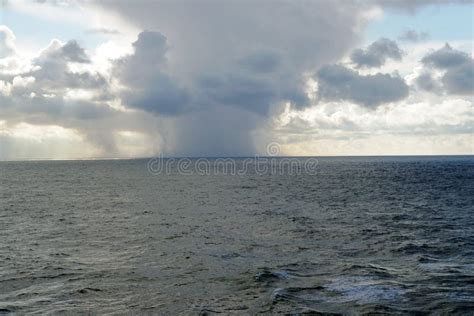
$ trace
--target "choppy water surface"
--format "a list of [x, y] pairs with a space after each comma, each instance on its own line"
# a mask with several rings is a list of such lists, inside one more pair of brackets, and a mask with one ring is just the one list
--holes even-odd
[[1, 162], [0, 167], [0, 313], [47, 313], [62, 312], [180, 314], [218, 313], [231, 314], [328, 312], [333, 313], [407, 313], [472, 314], [474, 310], [474, 158], [470, 157], [419, 158], [320, 158], [316, 174], [256, 174], [250, 171], [244, 175], [180, 175], [176, 172], [154, 176], [147, 172], [147, 160], [110, 161]]

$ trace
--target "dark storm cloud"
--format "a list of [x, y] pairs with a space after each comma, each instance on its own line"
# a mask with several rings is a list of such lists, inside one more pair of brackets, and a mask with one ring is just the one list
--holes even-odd
[[[359, 30], [366, 22], [367, 18], [361, 6], [350, 3], [337, 4], [332, 1], [305, 1], [283, 2], [273, 5], [262, 2], [237, 2], [227, 3], [212, 1], [191, 2], [151, 1], [136, 1], [132, 7], [129, 1], [96, 1], [101, 6], [121, 15], [130, 23], [141, 29], [153, 31], [142, 33], [133, 45], [134, 53], [114, 62], [113, 81], [122, 89], [115, 94], [124, 106], [153, 113], [157, 119], [165, 115], [170, 122], [176, 122], [176, 130], [165, 141], [173, 151], [185, 154], [189, 151], [208, 155], [253, 154], [252, 133], [263, 124], [274, 107], [278, 108], [287, 100], [296, 108], [309, 106], [304, 76], [325, 63], [335, 62], [359, 41]], [[70, 63], [88, 63], [89, 59], [83, 54], [76, 43], [71, 42], [64, 50], [59, 43], [47, 50], [33, 63], [41, 69], [25, 74], [37, 78], [30, 91], [38, 95], [49, 94], [60, 95], [68, 93], [66, 85], [96, 92], [108, 88], [108, 82], [100, 74], [87, 71], [81, 75], [69, 71]], [[76, 122], [77, 129], [84, 133], [88, 130], [83, 123]], [[47, 112], [56, 109], [44, 107], [41, 117], [48, 116]], [[114, 148], [108, 145], [110, 137], [105, 137], [104, 148]], [[201, 78], [211, 78], [216, 84], [208, 84]], [[104, 129], [91, 124], [88, 129]], [[51, 115], [58, 122], [62, 121], [57, 116]]]
[[198, 82], [197, 88], [202, 99], [199, 101], [214, 105], [224, 105], [243, 109], [264, 116], [268, 115], [271, 106], [279, 102], [290, 102], [296, 107], [301, 107], [305, 106], [309, 103], [309, 99], [301, 87], [301, 83], [292, 80], [284, 81], [273, 81], [268, 78], [260, 78], [251, 76], [244, 74], [229, 74], [225, 75], [221, 75], [202, 77]]
[[147, 86], [134, 86], [130, 89], [121, 95], [123, 103], [135, 108], [162, 115], [176, 115], [183, 112], [188, 102], [189, 98], [185, 91], [177, 86], [175, 82], [166, 75], [159, 73], [155, 73], [154, 75], [147, 78], [150, 80]]
[[352, 70], [340, 65], [329, 65], [321, 68], [317, 73], [315, 78], [318, 82], [318, 92], [321, 99], [329, 101], [338, 101], [345, 100], [354, 102], [367, 107], [375, 107], [382, 104], [402, 100], [408, 96], [408, 87], [403, 79], [397, 75], [393, 75], [378, 73], [374, 75], [361, 75]]
[[[167, 1], [139, 2], [131, 7], [125, 2], [98, 2], [115, 10], [145, 28], [161, 30], [165, 35], [161, 39], [145, 38], [142, 34], [135, 45], [135, 55], [121, 65], [122, 81], [131, 89], [124, 97], [127, 105], [162, 114], [179, 114], [188, 107], [182, 104], [189, 100], [193, 109], [214, 105], [238, 107], [265, 116], [272, 105], [290, 101], [295, 108], [302, 108], [309, 105], [302, 74], [319, 66], [322, 61], [336, 60], [357, 36], [349, 25], [357, 23], [357, 16], [339, 8], [330, 1], [308, 3], [299, 1], [271, 6], [259, 2], [226, 4], [210, 1], [204, 1], [198, 4], [188, 3], [184, 5]], [[168, 87], [166, 91], [174, 91], [174, 97], [165, 100], [180, 102], [174, 106], [170, 103], [161, 110], [157, 97], [166, 92], [156, 91], [155, 87], [163, 80]], [[177, 71], [172, 74], [167, 69], [166, 56], [169, 52], [173, 56]], [[139, 57], [140, 52], [153, 51], [148, 47], [137, 47], [153, 43], [159, 52]], [[314, 32], [321, 25], [325, 26], [325, 32]], [[328, 34], [336, 35], [341, 40], [333, 41]], [[153, 87], [153, 95], [143, 97]], [[322, 11], [333, 12], [331, 18]], [[180, 86], [186, 81], [186, 92]], [[201, 16], [194, 15], [194, 11], [199, 11]], [[341, 23], [328, 23], [338, 19]], [[151, 70], [157, 78], [151, 78]], [[347, 7], [356, 7], [348, 2]], [[152, 81], [157, 81], [156, 85], [150, 85]], [[276, 19], [280, 21], [276, 24], [272, 22]], [[132, 69], [144, 69], [139, 72]]]
[[176, 80], [166, 73], [166, 54], [168, 49], [166, 37], [158, 32], [145, 31], [140, 33], [137, 40], [133, 43], [134, 53], [117, 61], [114, 71], [121, 83], [126, 86], [126, 90], [121, 95], [123, 103], [128, 106], [159, 114], [168, 115], [176, 115], [182, 112], [188, 103], [189, 97], [186, 91], [180, 87]]
[[[434, 85], [444, 89], [447, 94], [461, 95], [474, 95], [474, 60], [466, 53], [452, 48], [450, 45], [446, 44], [444, 47], [428, 54], [422, 58], [422, 62], [429, 73], [433, 69], [444, 71], [440, 82]], [[416, 79], [419, 88], [428, 91], [434, 91], [430, 88], [433, 86], [431, 75], [429, 78], [425, 73]]]
[[260, 73], [267, 73], [272, 72], [276, 70], [280, 63], [280, 57], [276, 54], [269, 52], [261, 52], [257, 53], [251, 54], [240, 59], [239, 63], [243, 67], [253, 72]]
[[352, 52], [351, 57], [352, 62], [358, 67], [379, 67], [385, 64], [386, 60], [390, 58], [396, 60], [402, 60], [402, 50], [398, 46], [396, 42], [386, 38], [382, 38], [370, 44], [366, 49], [357, 49]]
[[[192, 147], [194, 152], [202, 148], [210, 149], [207, 154], [223, 155], [227, 153], [238, 152], [239, 148], [230, 149], [224, 144], [233, 144], [245, 151], [252, 142], [246, 138], [266, 120], [276, 105], [289, 101], [293, 108], [302, 109], [309, 105], [303, 74], [312, 73], [323, 65], [337, 62], [357, 44], [360, 27], [364, 25], [365, 12], [375, 5], [409, 11], [434, 2], [428, 1], [399, 3], [387, 1], [291, 1], [270, 5], [264, 1], [219, 2], [215, 1], [188, 2], [184, 5], [178, 1], [136, 1], [132, 7], [126, 0], [111, 1], [96, 0], [97, 4], [118, 13], [135, 25], [144, 29], [156, 30], [165, 35], [170, 46], [169, 55], [173, 57], [173, 72], [161, 71], [183, 85], [190, 96], [189, 103], [180, 115], [187, 118], [186, 123], [180, 124], [174, 140], [177, 151], [181, 153]], [[383, 103], [400, 100], [408, 95], [408, 87], [400, 76], [379, 74], [372, 76], [362, 76], [352, 71], [348, 88], [334, 82], [323, 82], [322, 89], [328, 99], [348, 99], [366, 106], [373, 107]], [[401, 51], [391, 42], [385, 41], [368, 51], [364, 50], [355, 59], [365, 66], [382, 65], [388, 58], [401, 59]], [[222, 139], [217, 146], [211, 135], [218, 135]], [[238, 122], [251, 122], [243, 128]], [[200, 119], [191, 119], [198, 112]]]
[[276, 92], [267, 82], [249, 77], [242, 77], [230, 76], [224, 77], [212, 77], [202, 78], [199, 82], [199, 88], [203, 94], [204, 93], [208, 100], [212, 100], [213, 103], [227, 105], [244, 108], [250, 111], [265, 114], [271, 104], [277, 100], [277, 96]]
[[428, 39], [429, 38], [429, 34], [426, 32], [413, 30], [411, 29], [403, 32], [398, 38], [399, 40], [413, 42], [420, 42]]
[[172, 154], [178, 156], [195, 156], [199, 157], [208, 156], [251, 156], [255, 154], [255, 146], [252, 134], [257, 124], [261, 124], [262, 120], [262, 116], [252, 113], [240, 108], [234, 107], [211, 106], [206, 108], [187, 113], [181, 116], [176, 118], [175, 127], [173, 134], [181, 143], [180, 146], [174, 146]]
[[[121, 81], [129, 88], [129, 95], [123, 94], [124, 105], [147, 110], [159, 115], [166, 112], [175, 120], [180, 122], [172, 140], [176, 151], [182, 154], [188, 151], [205, 153], [198, 148], [208, 149], [207, 155], [224, 155], [242, 152], [250, 153], [253, 142], [250, 135], [287, 101], [295, 108], [302, 109], [309, 106], [304, 75], [315, 70], [323, 64], [335, 62], [357, 43], [360, 34], [357, 30], [366, 23], [365, 5], [358, 5], [353, 2], [315, 1], [292, 1], [270, 4], [264, 1], [235, 1], [231, 2], [209, 1], [190, 2], [170, 1], [136, 1], [132, 7], [126, 0], [110, 1], [96, 0], [97, 4], [120, 15], [139, 28], [161, 32], [166, 38], [166, 54], [154, 54], [165, 57], [165, 61], [153, 70], [161, 74], [158, 79], [167, 78], [172, 86], [166, 91], [156, 93], [160, 96], [171, 90], [178, 92], [164, 108], [148, 100], [156, 97], [143, 98], [151, 93], [156, 85], [145, 83], [141, 86], [127, 79], [133, 77], [130, 73], [136, 73], [137, 82], [143, 83], [139, 74], [149, 82], [160, 81], [154, 79], [147, 68], [139, 72], [131, 71], [139, 66], [129, 67], [130, 61], [118, 67], [122, 73]], [[152, 58], [136, 58], [136, 64], [142, 63], [151, 68]]]

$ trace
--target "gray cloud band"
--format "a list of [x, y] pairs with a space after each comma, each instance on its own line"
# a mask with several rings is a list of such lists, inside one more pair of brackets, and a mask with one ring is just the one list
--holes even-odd
[[[466, 53], [452, 48], [450, 45], [446, 44], [445, 46], [426, 55], [421, 61], [425, 67], [425, 72], [416, 79], [417, 87], [425, 91], [436, 92], [443, 91], [448, 94], [457, 95], [474, 95], [474, 59]], [[443, 71], [443, 73], [439, 80], [435, 80], [432, 74], [433, 70]]]

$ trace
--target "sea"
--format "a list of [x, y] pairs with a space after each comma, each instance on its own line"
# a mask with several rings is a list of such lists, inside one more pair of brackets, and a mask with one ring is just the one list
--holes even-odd
[[[0, 314], [183, 315], [363, 314], [474, 315], [474, 156], [432, 156], [427, 157], [348, 157], [274, 158], [262, 161], [228, 158], [223, 162], [216, 159], [166, 159], [39, 161], [0, 162]], [[291, 168], [282, 166], [283, 159], [290, 160]], [[274, 168], [262, 168], [276, 162]]]

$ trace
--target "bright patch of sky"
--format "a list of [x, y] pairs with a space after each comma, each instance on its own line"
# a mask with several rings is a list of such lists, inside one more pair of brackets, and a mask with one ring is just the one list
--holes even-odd
[[366, 41], [369, 43], [381, 37], [386, 37], [395, 39], [406, 30], [415, 30], [419, 32], [428, 32], [430, 40], [441, 41], [471, 40], [474, 33], [474, 5], [446, 5], [442, 6], [436, 5], [431, 5], [422, 8], [413, 13], [409, 13], [396, 10], [385, 11], [382, 17], [371, 22], [368, 27], [366, 33]]
[[[73, 39], [77, 40], [81, 45], [87, 49], [92, 49], [105, 40], [104, 36], [100, 34], [87, 32], [88, 26], [90, 19], [87, 12], [76, 6], [55, 7], [38, 4], [20, 5], [23, 3], [18, 1], [17, 5], [8, 5], [0, 3], [0, 25], [5, 25], [14, 32], [16, 39], [15, 44], [21, 51], [33, 53], [47, 46], [54, 37], [64, 42]], [[45, 11], [49, 11], [47, 15]]]

